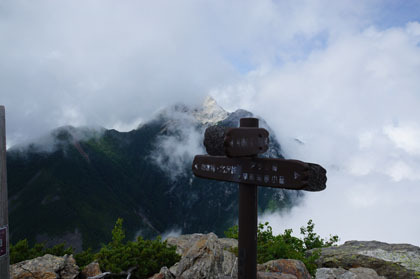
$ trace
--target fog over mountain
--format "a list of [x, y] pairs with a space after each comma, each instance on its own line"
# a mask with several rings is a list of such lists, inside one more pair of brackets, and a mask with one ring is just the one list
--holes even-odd
[[[64, 241], [79, 250], [90, 247], [97, 248], [109, 240], [111, 230], [117, 218], [123, 218], [130, 239], [140, 235], [146, 238], [184, 233], [214, 232], [222, 236], [224, 231], [237, 222], [238, 208], [238, 184], [195, 178], [191, 169], [193, 156], [206, 153], [203, 147], [204, 129], [213, 124], [236, 127], [241, 117], [251, 117], [252, 113], [242, 110], [229, 113], [220, 108], [213, 99], [207, 98], [204, 106], [193, 108], [180, 104], [164, 109], [151, 120], [128, 132], [95, 128], [65, 126], [55, 129], [49, 134], [34, 142], [11, 147], [8, 151], [8, 171], [10, 227], [12, 243], [27, 238], [31, 242], [47, 241], [48, 245]], [[273, 212], [277, 210], [286, 210], [299, 203], [303, 196], [302, 192], [259, 188], [259, 207], [261, 212]], [[268, 154], [281, 158], [281, 148], [275, 137], [271, 136]], [[269, 128], [262, 119], [262, 124]]]
[[[420, 82], [420, 4], [418, 0], [398, 1], [383, 0], [343, 1], [304, 0], [300, 1], [176, 1], [150, 2], [126, 1], [119, 3], [111, 0], [97, 1], [42, 1], [0, 0], [0, 103], [6, 105], [8, 146], [32, 141], [60, 126], [97, 126], [127, 132], [154, 118], [158, 111], [173, 104], [200, 105], [209, 94], [229, 113], [243, 108], [265, 119], [281, 144], [285, 156], [322, 164], [328, 171], [328, 185], [325, 191], [306, 195], [304, 203], [287, 214], [263, 216], [272, 222], [277, 233], [291, 226], [296, 231], [312, 217], [321, 235], [338, 234], [344, 240], [354, 239], [365, 240], [376, 239], [388, 242], [407, 242], [419, 245], [420, 225], [417, 212], [420, 205], [419, 169], [420, 165]], [[191, 150], [198, 151], [199, 147], [192, 143], [197, 135], [192, 130], [178, 136], [191, 145]], [[177, 149], [177, 160], [171, 162], [174, 173], [182, 173], [176, 167], [190, 151]], [[161, 150], [171, 150], [177, 139], [161, 137]]]

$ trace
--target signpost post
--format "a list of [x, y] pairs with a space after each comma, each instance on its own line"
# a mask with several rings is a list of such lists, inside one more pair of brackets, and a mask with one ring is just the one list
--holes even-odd
[[226, 128], [218, 126], [208, 127], [205, 133], [204, 144], [209, 155], [199, 155], [195, 156], [192, 167], [194, 175], [198, 177], [223, 181], [239, 182], [239, 206], [238, 279], [256, 279], [257, 272], [257, 186], [262, 186], [288, 189], [312, 191], [323, 191], [326, 186], [326, 170], [317, 164], [307, 163], [295, 160], [288, 160], [273, 158], [260, 158], [256, 156], [268, 150], [269, 133], [264, 129], [258, 128], [258, 118], [241, 118], [239, 128]]
[[5, 110], [4, 106], [0, 106], [0, 279], [6, 278], [4, 279], [9, 278], [9, 250], [8, 227], [8, 201], [7, 186], [6, 163], [6, 142], [5, 115]]

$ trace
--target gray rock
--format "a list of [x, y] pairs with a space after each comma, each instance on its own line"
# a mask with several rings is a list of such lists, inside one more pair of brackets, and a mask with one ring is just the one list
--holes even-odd
[[348, 271], [342, 268], [318, 268], [316, 272], [316, 279], [334, 279], [339, 278]]
[[332, 247], [323, 249], [323, 253], [329, 253], [329, 250], [333, 251], [337, 249], [344, 251], [372, 257], [383, 260], [400, 264], [406, 268], [420, 272], [420, 247], [408, 244], [390, 244], [382, 242], [376, 241], [347, 241], [342, 245], [338, 247]]
[[59, 270], [59, 274], [61, 279], [72, 279], [76, 278], [79, 274], [79, 268], [76, 264], [76, 262], [72, 255], [66, 255], [63, 257], [64, 263], [64, 264], [61, 270]]
[[150, 279], [175, 279], [175, 277], [167, 267], [162, 267], [159, 273], [156, 274], [149, 278]]
[[277, 259], [279, 260], [274, 260], [258, 265], [258, 271], [262, 272], [263, 271], [268, 272], [279, 275], [292, 275], [296, 278], [301, 279], [311, 279], [311, 276], [307, 270], [305, 265], [301, 261], [292, 259]]
[[43, 279], [72, 279], [76, 278], [79, 274], [79, 269], [72, 255], [69, 256], [59, 257], [47, 254], [42, 257], [35, 258], [35, 259], [25, 261], [12, 265], [11, 264], [10, 273], [12, 279], [42, 278]]
[[213, 279], [219, 279], [227, 276], [235, 278], [237, 274], [237, 263], [236, 256], [228, 250], [230, 244], [235, 242], [220, 241], [214, 233], [210, 233], [208, 234], [201, 234], [185, 235], [175, 238], [168, 238], [167, 240], [168, 244], [175, 245], [177, 246], [177, 252], [182, 255], [181, 260], [173, 267], [169, 269], [174, 276], [179, 279], [190, 278], [198, 279], [202, 278]]
[[386, 279], [386, 277], [380, 276], [377, 274], [375, 270], [367, 268], [360, 267], [358, 268], [351, 268], [350, 270], [346, 270], [342, 268], [323, 268], [317, 269], [316, 275], [316, 279]]
[[286, 274], [271, 272], [258, 272], [257, 275], [257, 279], [299, 279], [299, 278], [295, 276], [290, 274]]
[[[348, 270], [354, 267], [363, 267], [373, 269], [381, 276], [394, 279], [406, 279], [417, 278], [417, 275], [420, 270], [420, 248], [413, 245], [405, 244], [391, 244], [375, 241], [349, 241], [340, 246], [324, 248], [321, 249], [321, 256], [317, 262], [319, 267], [336, 268], [342, 268]], [[312, 249], [309, 254], [315, 252]]]
[[369, 279], [386, 279], [386, 277], [378, 275], [375, 270], [367, 268], [360, 267], [356, 268], [352, 268], [348, 271], [358, 276], [356, 277], [362, 279], [364, 278]]
[[[173, 266], [163, 272], [154, 275], [153, 279], [170, 279], [170, 275], [163, 275], [168, 272], [175, 278], [184, 279], [191, 278], [198, 279], [202, 278], [215, 279], [236, 279], [238, 271], [238, 261], [236, 256], [231, 252], [232, 248], [237, 247], [238, 243], [236, 239], [222, 238], [219, 239], [213, 232], [208, 234], [202, 234], [182, 235], [178, 237], [172, 237], [167, 239], [168, 244], [177, 246], [177, 251], [182, 257], [180, 261]], [[274, 260], [258, 266], [257, 278], [262, 279], [310, 279], [311, 277], [303, 263], [296, 260]]]
[[98, 262], [93, 262], [84, 267], [80, 274], [80, 279], [85, 279], [89, 277], [93, 277], [98, 275], [102, 273], [101, 269], [100, 271], [100, 266]]

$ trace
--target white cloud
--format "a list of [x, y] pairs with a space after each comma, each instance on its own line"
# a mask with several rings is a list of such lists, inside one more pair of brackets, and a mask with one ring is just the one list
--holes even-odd
[[[267, 120], [276, 132], [288, 157], [321, 164], [328, 170], [327, 190], [319, 193], [307, 193], [304, 204], [293, 209], [290, 214], [263, 216], [261, 220], [271, 220], [277, 233], [290, 226], [296, 230], [310, 219], [314, 219], [322, 235], [326, 236], [330, 233], [337, 233], [343, 240], [358, 239], [372, 239], [394, 242], [407, 242], [419, 245], [418, 238], [420, 227], [415, 221], [415, 213], [420, 205], [419, 170], [420, 130], [416, 124], [420, 118], [418, 91], [420, 93], [420, 52], [417, 22], [412, 22], [403, 27], [394, 27], [382, 30], [370, 26], [358, 32], [345, 32], [329, 41], [325, 49], [315, 50], [306, 59], [289, 62], [268, 70], [262, 69], [257, 73], [250, 73], [248, 79], [235, 86], [217, 92], [225, 102], [230, 100], [227, 96], [235, 87], [242, 104]], [[245, 87], [255, 94], [241, 95], [241, 89]], [[301, 140], [304, 144], [297, 144], [294, 138]]]
[[124, 122], [117, 120], [114, 122], [110, 128], [117, 130], [117, 131], [126, 132], [133, 130], [139, 127], [145, 121], [141, 118], [137, 118], [132, 121], [128, 122]]
[[[42, 0], [35, 3], [22, 0], [13, 1], [5, 0], [0, 3], [0, 80], [1, 102], [6, 105], [10, 123], [7, 134], [14, 141], [19, 141], [18, 137], [33, 138], [61, 124], [61, 115], [67, 112], [62, 107], [72, 107], [81, 117], [76, 119], [64, 116], [73, 126], [82, 119], [84, 124], [94, 124], [112, 127], [118, 122], [131, 123], [139, 118], [147, 120], [160, 108], [177, 102], [198, 103], [209, 92], [232, 85], [250, 70], [267, 69], [282, 63], [305, 58], [312, 49], [322, 49], [329, 39], [339, 37], [343, 30], [350, 32], [366, 25], [368, 16], [378, 6], [372, 1], [341, 1], [333, 4], [322, 1], [290, 1], [274, 2], [269, 0], [255, 1], [210, 2], [178, 1], [149, 2], [127, 1], [121, 4], [111, 0], [75, 1], [66, 0], [58, 2]], [[415, 33], [416, 27], [413, 23], [411, 28]]]
[[[288, 157], [320, 163], [328, 170], [328, 189], [320, 193], [308, 193], [305, 204], [293, 209], [291, 215], [282, 216], [281, 225], [302, 226], [311, 217], [322, 233], [338, 233], [343, 239], [373, 239], [419, 244], [420, 226], [413, 216], [420, 206], [417, 171], [420, 167], [419, 125], [420, 108], [420, 25], [418, 17], [420, 8], [417, 2], [361, 1], [209, 1], [118, 2], [112, 1], [7, 1], [0, 1], [0, 102], [6, 106], [8, 143], [17, 143], [40, 135], [61, 124], [86, 125], [93, 124], [128, 129], [140, 120], [147, 121], [158, 109], [177, 102], [191, 104], [200, 102], [209, 92], [226, 109], [244, 108], [262, 116], [277, 134]], [[162, 138], [162, 147], [168, 151], [181, 142], [183, 146], [175, 150], [173, 169], [198, 147], [193, 144], [196, 132], [187, 130], [178, 138]], [[305, 144], [296, 144], [295, 137]]]
[[420, 127], [416, 124], [410, 124], [412, 125], [398, 126], [399, 127], [392, 126], [388, 126], [384, 127], [384, 132], [392, 141], [396, 147], [400, 148], [409, 153], [413, 155], [420, 155]]
[[[405, 179], [408, 180], [415, 180], [419, 181], [420, 179], [420, 173], [414, 169], [406, 162], [402, 160], [397, 160], [399, 161], [392, 162], [391, 166], [389, 167], [388, 172], [391, 177], [394, 181], [398, 182]], [[418, 163], [417, 166], [418, 168]]]
[[163, 112], [169, 120], [165, 125], [164, 131], [158, 137], [154, 150], [151, 151], [150, 158], [164, 173], [168, 177], [173, 180], [188, 173], [186, 169], [190, 169], [194, 156], [198, 154], [205, 154], [202, 142], [204, 131], [200, 128], [195, 126], [195, 120], [192, 114], [188, 114], [177, 111], [171, 108], [166, 110]]

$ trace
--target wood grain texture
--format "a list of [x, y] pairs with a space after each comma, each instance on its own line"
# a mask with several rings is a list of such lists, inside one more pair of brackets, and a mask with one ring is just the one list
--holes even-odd
[[[0, 228], [4, 227], [8, 230], [8, 203], [7, 182], [6, 159], [6, 135], [5, 114], [5, 110], [4, 106], [0, 106]], [[7, 245], [6, 255], [0, 257], [0, 278], [10, 278], [9, 271], [9, 246], [8, 231], [7, 232], [6, 246]]]

